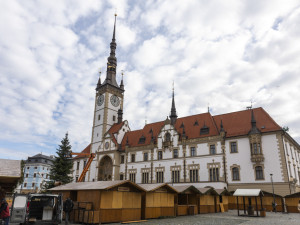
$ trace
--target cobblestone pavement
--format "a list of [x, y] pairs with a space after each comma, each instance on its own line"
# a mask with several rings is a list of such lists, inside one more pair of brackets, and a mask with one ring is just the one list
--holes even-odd
[[[133, 225], [199, 225], [197, 224], [206, 225], [236, 225], [238, 224], [247, 225], [300, 225], [300, 214], [298, 213], [285, 214], [279, 213], [275, 213], [267, 212], [266, 217], [245, 217], [237, 216], [237, 210], [231, 210], [225, 213], [203, 214], [192, 216], [183, 216], [171, 218], [155, 219], [148, 220], [147, 222], [135, 223], [130, 223]], [[113, 223], [112, 225], [120, 225], [120, 223]], [[18, 225], [12, 223], [10, 225]], [[72, 225], [78, 225], [76, 224], [69, 224]], [[64, 223], [61, 224], [64, 225]]]

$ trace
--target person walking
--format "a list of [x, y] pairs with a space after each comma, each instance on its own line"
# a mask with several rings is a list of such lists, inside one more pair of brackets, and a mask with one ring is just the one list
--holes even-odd
[[1, 199], [0, 212], [0, 220], [1, 218], [4, 222], [4, 225], [9, 225], [9, 219], [10, 215], [9, 208], [7, 201], [6, 202], [5, 198], [3, 198]]
[[67, 198], [63, 205], [63, 209], [65, 213], [65, 225], [68, 225], [69, 223], [69, 218], [70, 214], [73, 209], [74, 205], [73, 201], [69, 198]]

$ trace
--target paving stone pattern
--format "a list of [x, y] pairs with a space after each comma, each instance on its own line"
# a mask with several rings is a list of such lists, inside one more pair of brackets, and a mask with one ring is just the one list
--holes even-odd
[[[267, 212], [266, 217], [243, 217], [237, 216], [237, 210], [231, 210], [225, 213], [203, 214], [192, 216], [183, 216], [171, 218], [155, 219], [148, 220], [147, 222], [137, 223], [130, 223], [133, 225], [199, 225], [197, 224], [206, 225], [235, 225], [239, 224], [246, 225], [300, 225], [300, 213], [293, 213], [289, 214], [275, 213]], [[120, 223], [112, 223], [108, 225], [120, 225]], [[80, 225], [78, 224], [69, 224], [72, 225]], [[10, 225], [18, 225], [12, 223]], [[61, 224], [64, 225], [64, 223]]]

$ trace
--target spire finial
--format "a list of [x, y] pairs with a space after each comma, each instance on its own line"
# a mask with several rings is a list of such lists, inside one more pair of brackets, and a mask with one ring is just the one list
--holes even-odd
[[114, 14], [115, 18], [114, 25], [113, 36], [112, 40], [115, 41], [115, 32], [116, 24], [116, 20], [117, 14], [116, 13]]
[[99, 68], [99, 73], [98, 71], [99, 75], [98, 82], [97, 81], [96, 91], [98, 91], [101, 85], [101, 68]]
[[173, 80], [172, 95], [172, 103], [170, 117], [172, 126], [173, 125], [175, 124], [178, 116], [177, 116], [175, 104], [174, 91], [174, 82]]
[[122, 69], [121, 74], [122, 76], [120, 84], [120, 87], [123, 91], [124, 89], [124, 85], [123, 80], [124, 72]]

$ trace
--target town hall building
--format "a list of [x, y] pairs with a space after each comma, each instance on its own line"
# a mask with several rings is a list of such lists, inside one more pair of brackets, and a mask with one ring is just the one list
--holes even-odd
[[[185, 117], [178, 118], [175, 103], [174, 89], [173, 91], [170, 114], [165, 120], [147, 124], [140, 130], [131, 130], [128, 121], [123, 119], [123, 106], [125, 88], [122, 79], [119, 85], [116, 80], [117, 63], [116, 52], [116, 19], [115, 21], [112, 40], [110, 44], [110, 54], [108, 58], [106, 77], [102, 83], [99, 77], [96, 89], [94, 112], [91, 143], [82, 152], [96, 154], [83, 181], [131, 180], [136, 183], [167, 183], [173, 185], [192, 184], [198, 188], [208, 187], [223, 188], [233, 191], [238, 188], [259, 188], [267, 192], [272, 192], [271, 176], [276, 194], [285, 195], [300, 191], [300, 146], [282, 127], [278, 125], [266, 111], [260, 107], [218, 115], [213, 115], [209, 112], [202, 113]], [[74, 158], [73, 175], [75, 181], [79, 178], [88, 159], [89, 158], [78, 156]]]

